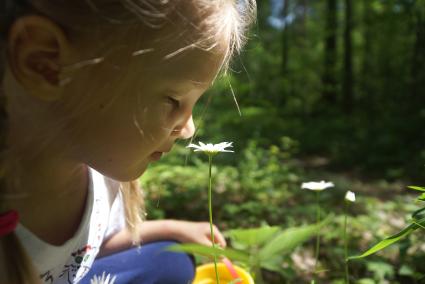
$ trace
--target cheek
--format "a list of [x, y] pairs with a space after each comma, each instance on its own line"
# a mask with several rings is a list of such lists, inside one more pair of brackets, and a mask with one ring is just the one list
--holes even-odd
[[139, 133], [143, 135], [144, 140], [152, 141], [155, 140], [162, 140], [171, 133], [171, 128], [172, 126], [169, 121], [169, 108], [164, 104], [160, 104], [156, 106], [148, 106], [144, 108], [138, 108], [134, 113], [133, 119], [132, 123]]

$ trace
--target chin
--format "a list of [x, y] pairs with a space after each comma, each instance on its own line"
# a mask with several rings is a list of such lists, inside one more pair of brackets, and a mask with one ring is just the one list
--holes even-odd
[[145, 172], [147, 168], [147, 163], [139, 168], [135, 169], [131, 169], [124, 171], [118, 171], [120, 172], [114, 171], [100, 171], [99, 169], [99, 172], [106, 176], [119, 182], [130, 182], [136, 180]]
[[113, 178], [116, 180], [122, 182], [128, 182], [136, 180], [146, 171], [147, 167], [147, 166], [142, 167], [144, 168], [137, 170], [139, 171], [131, 172], [126, 172], [122, 175], [116, 177], [118, 178]]

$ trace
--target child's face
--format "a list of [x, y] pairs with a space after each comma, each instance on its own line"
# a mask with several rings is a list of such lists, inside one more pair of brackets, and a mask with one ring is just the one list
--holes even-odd
[[67, 90], [67, 96], [71, 102], [69, 105], [77, 105], [80, 99], [85, 100], [84, 96], [90, 96], [90, 107], [72, 121], [73, 134], [71, 139], [75, 147], [72, 154], [77, 160], [85, 163], [108, 176], [121, 181], [133, 180], [142, 174], [150, 162], [157, 160], [162, 154], [170, 151], [176, 139], [181, 138], [190, 138], [195, 130], [192, 119], [192, 109], [199, 98], [212, 83], [220, 66], [223, 56], [216, 53], [208, 52], [197, 49], [186, 50], [182, 55], [168, 60], [161, 60], [152, 56], [145, 61], [133, 56], [127, 63], [122, 64], [123, 60], [131, 54], [127, 51], [118, 52], [110, 59], [93, 67], [89, 73], [77, 75], [74, 83], [70, 84]]

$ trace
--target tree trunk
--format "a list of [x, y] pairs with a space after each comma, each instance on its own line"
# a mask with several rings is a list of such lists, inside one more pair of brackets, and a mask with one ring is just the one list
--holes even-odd
[[373, 76], [371, 76], [373, 65], [371, 61], [373, 57], [372, 50], [372, 13], [371, 0], [363, 0], [363, 39], [364, 43], [363, 45], [361, 73], [361, 90], [362, 96], [368, 97], [368, 100], [372, 102], [370, 105], [373, 105], [374, 98], [370, 95], [373, 93], [372, 87], [370, 81]]
[[343, 106], [346, 113], [351, 113], [353, 106], [353, 74], [352, 51], [352, 29], [353, 25], [352, 14], [352, 0], [345, 0], [345, 17], [344, 40], [344, 66], [343, 89]]
[[336, 68], [337, 48], [336, 44], [337, 40], [337, 36], [336, 32], [337, 28], [337, 0], [327, 0], [326, 16], [325, 33], [324, 60], [324, 70], [322, 78], [322, 83], [323, 87], [322, 96], [326, 102], [334, 104], [337, 99], [337, 89]]
[[300, 0], [298, 4], [302, 7], [301, 10], [302, 11], [299, 17], [301, 18], [300, 21], [301, 28], [300, 29], [300, 35], [303, 39], [303, 41], [306, 40], [307, 36], [307, 29], [306, 25], [308, 8], [308, 1], [306, 0]]
[[[421, 7], [417, 3], [416, 20], [416, 38], [413, 53], [412, 59], [411, 76], [411, 93], [414, 102], [421, 103], [422, 107], [424, 102], [425, 86], [424, 81], [425, 83], [425, 8]], [[424, 3], [425, 1], [421, 1]]]
[[[287, 72], [288, 63], [289, 49], [289, 29], [285, 21], [284, 29], [283, 27], [282, 34], [282, 58], [281, 67], [282, 75], [285, 75]], [[287, 19], [289, 8], [289, 0], [284, 0], [283, 13], [283, 19]]]

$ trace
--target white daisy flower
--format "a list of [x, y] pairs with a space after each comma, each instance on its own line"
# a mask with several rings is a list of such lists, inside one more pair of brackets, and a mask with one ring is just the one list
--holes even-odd
[[115, 282], [116, 276], [115, 276], [111, 278], [111, 274], [105, 275], [105, 271], [104, 273], [103, 271], [102, 276], [99, 276], [95, 275], [90, 281], [91, 284], [113, 284]]
[[323, 181], [317, 182], [310, 182], [302, 183], [301, 188], [303, 189], [307, 189], [315, 191], [321, 191], [325, 189], [330, 187], [334, 187], [334, 184], [331, 182], [326, 182], [322, 180]]
[[351, 202], [355, 202], [356, 198], [355, 193], [351, 191], [347, 191], [345, 197], [345, 199]]
[[234, 151], [226, 149], [228, 147], [233, 147], [232, 144], [234, 142], [223, 142], [216, 144], [209, 143], [207, 144], [202, 143], [204, 142], [199, 142], [199, 145], [194, 144], [190, 144], [186, 147], [188, 148], [192, 148], [196, 149], [193, 151], [197, 152], [201, 151], [202, 152], [209, 155], [214, 154], [216, 154], [220, 152], [234, 152]]

